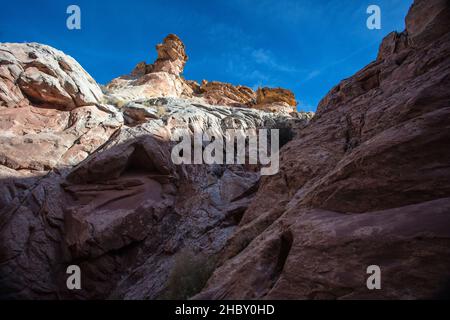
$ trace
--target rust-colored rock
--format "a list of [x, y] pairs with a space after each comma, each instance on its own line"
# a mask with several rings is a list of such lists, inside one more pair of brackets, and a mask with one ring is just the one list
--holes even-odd
[[0, 75], [2, 79], [0, 90], [0, 106], [15, 107], [29, 105], [36, 105], [63, 110], [71, 110], [77, 107], [99, 103], [103, 95], [99, 86], [74, 59], [51, 47], [34, 43], [1, 43], [0, 48]]
[[[417, 0], [407, 15], [406, 32], [389, 34], [383, 41], [378, 59], [332, 89], [319, 104], [318, 112], [309, 125], [281, 150], [281, 169], [278, 175], [264, 178], [254, 200], [243, 216], [238, 228], [229, 241], [221, 257], [221, 264], [197, 298], [210, 299], [259, 299], [263, 298], [314, 299], [393, 299], [442, 298], [448, 292], [450, 261], [450, 168], [450, 90], [450, 37], [448, 1], [435, 0], [431, 1]], [[382, 273], [382, 290], [368, 290], [366, 286], [367, 268], [371, 265], [379, 265]]]
[[431, 42], [448, 33], [448, 29], [450, 28], [450, 13], [448, 9], [449, 5], [448, 0], [438, 0], [428, 3], [425, 1], [415, 1], [411, 7], [410, 11], [405, 20], [406, 29], [408, 33], [408, 37], [411, 45], [417, 48], [428, 45]]
[[179, 75], [183, 72], [184, 66], [188, 58], [185, 52], [185, 46], [181, 40], [174, 34], [170, 34], [164, 39], [162, 44], [158, 44], [156, 47], [158, 54], [158, 58], [154, 63], [153, 72], [166, 72], [172, 74]]
[[297, 102], [293, 93], [293, 92], [287, 89], [279, 88], [271, 88], [265, 87], [263, 88], [258, 88], [256, 95], [257, 95], [256, 100], [257, 104], [283, 103], [293, 107], [297, 106]]
[[256, 96], [254, 92], [251, 88], [244, 86], [235, 86], [231, 84], [222, 82], [214, 81], [209, 82], [204, 80], [198, 90], [203, 98], [209, 103], [215, 105], [240, 106], [249, 107], [255, 103]]
[[408, 47], [408, 37], [406, 32], [399, 33], [394, 31], [392, 32], [383, 39], [378, 51], [377, 60], [383, 59], [391, 56], [395, 53], [397, 53]]

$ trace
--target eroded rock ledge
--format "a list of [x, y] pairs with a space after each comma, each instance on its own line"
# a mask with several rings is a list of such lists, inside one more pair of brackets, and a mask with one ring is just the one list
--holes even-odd
[[[281, 150], [281, 173], [262, 180], [258, 191], [221, 255], [220, 264], [197, 299], [407, 299], [448, 297], [450, 285], [448, 272], [450, 265], [450, 167], [450, 90], [450, 4], [443, 0], [416, 0], [406, 18], [406, 30], [401, 33], [391, 33], [382, 42], [377, 59], [351, 77], [342, 81], [323, 98], [311, 123]], [[382, 290], [366, 290], [366, 267], [377, 264], [382, 270]]]

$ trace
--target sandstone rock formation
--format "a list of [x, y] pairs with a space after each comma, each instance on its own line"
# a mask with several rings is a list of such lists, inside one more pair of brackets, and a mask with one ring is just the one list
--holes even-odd
[[294, 112], [297, 105], [294, 94], [289, 90], [281, 88], [269, 88], [265, 87], [263, 88], [259, 88], [256, 93], [257, 97], [256, 99], [256, 103], [253, 107], [258, 109], [275, 112], [278, 111], [282, 111], [288, 113]]
[[296, 106], [297, 104], [293, 93], [287, 89], [279, 88], [269, 88], [266, 87], [257, 89], [257, 103], [259, 104], [280, 103], [284, 103], [290, 106]]
[[242, 107], [250, 107], [255, 104], [256, 95], [252, 89], [248, 87], [244, 86], [234, 86], [231, 84], [215, 81], [210, 82], [203, 80], [201, 85], [193, 92], [196, 92], [207, 102], [214, 105], [224, 105]]
[[48, 46], [33, 43], [31, 44], [0, 44], [0, 120], [0, 164], [16, 170], [47, 170], [56, 166], [75, 165], [107, 140], [111, 134], [121, 126], [122, 118], [106, 107], [102, 108], [97, 107], [102, 101], [103, 95], [99, 86], [81, 67], [74, 59]]
[[179, 75], [183, 72], [184, 66], [188, 58], [185, 52], [185, 47], [182, 41], [174, 34], [169, 34], [164, 40], [162, 44], [158, 44], [156, 47], [158, 53], [158, 57], [154, 64], [153, 72], [166, 72], [172, 74]]
[[114, 79], [106, 86], [107, 90], [114, 93], [114, 97], [126, 101], [142, 98], [163, 97], [186, 98], [198, 98], [197, 102], [215, 105], [241, 107], [249, 107], [271, 112], [293, 113], [297, 104], [293, 92], [282, 88], [261, 88], [256, 92], [246, 86], [237, 85], [216, 81], [203, 80], [201, 84], [193, 80], [187, 80], [180, 76], [188, 59], [183, 42], [175, 34], [170, 34], [164, 39], [163, 43], [156, 46], [158, 57], [152, 65], [144, 62], [139, 62], [130, 74]]
[[[408, 299], [440, 297], [448, 291], [450, 259], [450, 183], [450, 150], [449, 146], [450, 136], [450, 49], [449, 6], [447, 1], [436, 0], [430, 1], [416, 0], [407, 16], [405, 33], [388, 35], [381, 45], [377, 60], [333, 88], [319, 104], [318, 111], [309, 125], [281, 151], [281, 174], [263, 179], [259, 190], [221, 256], [221, 264], [197, 298], [215, 299], [258, 298], [321, 299], [353, 299], [357, 298]], [[366, 267], [377, 264], [382, 269], [382, 290], [368, 290], [366, 286]]]
[[[141, 62], [130, 75], [114, 79], [101, 94], [100, 88], [74, 60], [51, 47], [35, 44], [0, 44], [0, 298], [55, 299], [121, 298], [126, 299], [184, 298], [233, 299], [287, 298], [292, 299], [413, 298], [441, 297], [449, 280], [450, 210], [450, 91], [450, 49], [449, 6], [445, 0], [416, 0], [406, 19], [406, 31], [388, 35], [381, 44], [377, 60], [333, 88], [319, 103], [317, 115], [291, 112], [296, 103], [290, 91], [262, 88], [256, 92], [246, 87], [206, 81], [200, 84], [179, 77], [187, 58], [181, 40], [170, 34], [158, 48], [158, 59], [152, 66]], [[261, 179], [258, 168], [253, 165], [174, 165], [170, 157], [175, 129], [182, 127], [192, 134], [196, 130], [211, 130], [221, 138], [225, 129], [280, 128], [284, 145], [280, 151], [280, 173]], [[83, 277], [83, 290], [71, 291], [66, 288], [66, 266], [79, 264]], [[366, 290], [366, 267], [379, 264], [382, 271], [382, 290]], [[182, 279], [193, 275], [201, 281], [195, 291], [182, 285]]]
[[108, 91], [113, 91], [115, 97], [124, 100], [133, 100], [141, 98], [162, 97], [192, 97], [193, 91], [186, 81], [180, 76], [183, 71], [186, 62], [188, 58], [185, 52], [185, 47], [182, 41], [174, 34], [170, 34], [162, 41], [164, 42], [156, 46], [158, 54], [156, 61], [152, 64], [147, 64], [143, 62], [138, 63], [134, 70], [128, 75], [117, 78], [111, 81], [106, 87]]
[[143, 76], [146, 74], [154, 72], [164, 72], [178, 76], [182, 74], [185, 64], [189, 57], [186, 55], [184, 43], [174, 34], [169, 34], [163, 41], [163, 43], [157, 45], [156, 48], [158, 56], [154, 64], [147, 64], [143, 62], [138, 63], [135, 68], [131, 73], [132, 76]]
[[0, 66], [0, 75], [3, 80], [0, 89], [0, 106], [14, 107], [35, 104], [45, 107], [46, 106], [63, 110], [71, 110], [77, 107], [92, 105], [99, 102], [102, 97], [102, 92], [97, 84], [81, 67], [74, 59], [51, 47], [34, 43], [24, 44], [16, 44], [2, 43], [0, 47], [0, 58], [2, 62]]
[[[300, 119], [248, 109], [222, 107], [194, 104], [187, 100], [171, 98], [155, 98], [134, 103], [133, 108], [141, 109], [152, 116], [143, 121], [128, 121], [133, 126], [124, 126], [103, 145], [72, 169], [60, 170], [58, 164], [48, 167], [49, 171], [35, 171], [26, 174], [7, 166], [2, 166], [2, 216], [0, 269], [3, 297], [86, 298], [106, 298], [111, 294], [119, 298], [157, 298], [164, 292], [171, 268], [176, 262], [177, 253], [188, 247], [199, 254], [214, 256], [221, 250], [252, 198], [259, 179], [259, 173], [239, 165], [231, 166], [174, 166], [170, 158], [171, 136], [174, 129], [184, 126], [190, 130], [204, 130], [214, 127], [219, 133], [226, 128], [287, 127], [304, 125], [308, 118]], [[84, 289], [74, 294], [65, 289], [64, 267], [74, 261], [83, 269]]]
[[[205, 256], [215, 255], [221, 250], [250, 202], [259, 178], [258, 170], [243, 166], [174, 166], [170, 158], [171, 136], [174, 129], [184, 126], [190, 130], [204, 130], [212, 128], [219, 134], [226, 128], [248, 128], [271, 127], [284, 128], [290, 132], [304, 127], [311, 115], [298, 113], [295, 117], [250, 109], [207, 105], [203, 99], [149, 98], [137, 90], [124, 96], [122, 87], [109, 86], [104, 96], [99, 87], [73, 59], [50, 47], [36, 44], [5, 44], [0, 47], [1, 88], [0, 125], [1, 134], [0, 143], [0, 297], [5, 298], [75, 298], [79, 299], [116, 297], [125, 298], [157, 298], [167, 290], [167, 282], [179, 254], [187, 248]], [[160, 96], [162, 89], [157, 85], [163, 83], [165, 89], [176, 93], [179, 88], [166, 79], [179, 79], [178, 75], [163, 71], [154, 72], [153, 66], [150, 72], [130, 81], [143, 84], [143, 88]], [[83, 290], [75, 293], [67, 290], [65, 283], [65, 266], [76, 262], [83, 270]], [[157, 64], [173, 67], [176, 60], [164, 59], [171, 56], [170, 50], [159, 47], [160, 57]]]

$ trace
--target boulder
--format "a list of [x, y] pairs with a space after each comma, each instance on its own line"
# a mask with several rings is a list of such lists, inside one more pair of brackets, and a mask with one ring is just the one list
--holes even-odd
[[64, 110], [71, 110], [78, 107], [100, 103], [103, 95], [99, 86], [89, 75], [74, 59], [60, 51], [45, 45], [34, 43], [15, 44], [11, 43], [1, 43], [0, 48], [0, 74], [3, 80], [0, 89], [0, 106], [15, 107], [27, 104]]
[[294, 94], [289, 90], [281, 88], [271, 88], [266, 87], [262, 88], [258, 88], [256, 95], [256, 103], [259, 104], [282, 103], [295, 107], [297, 104]]

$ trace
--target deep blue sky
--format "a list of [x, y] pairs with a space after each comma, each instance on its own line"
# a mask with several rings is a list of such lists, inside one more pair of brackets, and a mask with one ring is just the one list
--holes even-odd
[[[246, 0], [198, 1], [194, 0], [104, 1], [83, 0], [63, 1], [50, 0], [32, 1], [21, 0], [2, 2], [0, 16], [0, 42], [39, 42], [53, 46], [72, 56], [100, 83], [104, 84], [113, 78], [130, 72], [137, 62], [145, 60], [150, 64], [157, 57], [154, 47], [169, 33], [175, 33], [185, 42], [189, 59], [184, 72], [186, 78], [200, 81], [204, 79], [221, 81], [250, 86], [281, 86], [294, 91], [301, 110], [315, 110], [316, 105], [331, 87], [363, 67], [375, 58], [378, 46], [383, 36], [394, 30], [402, 31], [404, 27], [404, 17], [413, 0], [333, 0], [329, 1], [313, 0]], [[373, 31], [366, 28], [366, 7], [371, 4], [380, 5], [382, 12], [382, 29]], [[82, 14], [82, 29], [71, 31], [66, 28], [66, 7], [71, 4], [79, 4]]]

